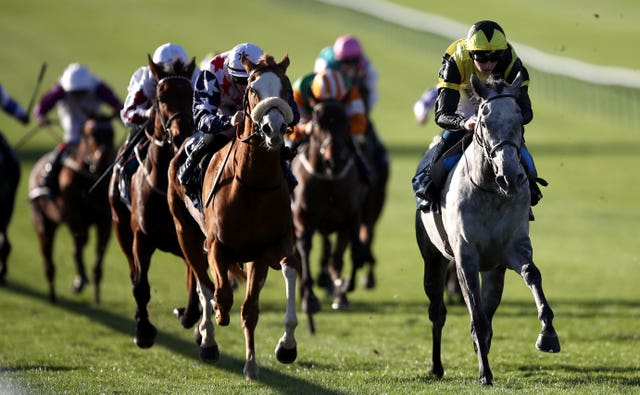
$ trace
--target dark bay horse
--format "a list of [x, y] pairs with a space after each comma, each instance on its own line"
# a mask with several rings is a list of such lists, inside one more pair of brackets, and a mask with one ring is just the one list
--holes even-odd
[[[327, 268], [334, 297], [332, 309], [346, 309], [349, 305], [346, 293], [348, 286], [342, 278], [343, 256], [347, 246], [352, 245], [353, 271], [362, 266], [364, 253], [359, 238], [361, 219], [360, 207], [364, 196], [364, 190], [360, 183], [354, 157], [349, 147], [349, 125], [347, 115], [343, 104], [337, 101], [326, 101], [318, 104], [313, 108], [312, 130], [309, 136], [309, 141], [300, 148], [299, 153], [292, 162], [292, 169], [299, 183], [295, 191], [294, 201], [292, 206], [297, 240], [297, 247], [301, 257], [302, 275], [301, 281], [302, 311], [312, 314], [320, 310], [320, 305], [312, 290], [313, 282], [311, 277], [309, 261], [313, 235], [317, 232], [323, 236], [323, 252], [326, 256]], [[332, 252], [329, 237], [336, 234], [336, 241]]]
[[[365, 270], [365, 274], [361, 281], [362, 285], [365, 289], [375, 289], [376, 283], [374, 270], [376, 259], [373, 254], [373, 246], [375, 235], [375, 229], [383, 210], [386, 199], [386, 191], [390, 169], [389, 158], [386, 148], [375, 132], [376, 131], [370, 121], [364, 139], [360, 144], [361, 151], [372, 168], [373, 174], [373, 178], [365, 193], [361, 211], [361, 223], [359, 237], [360, 241], [363, 245], [364, 251], [368, 252], [363, 258], [363, 265]], [[350, 280], [350, 291], [355, 285], [355, 279]]]
[[[285, 73], [290, 61], [287, 55], [277, 64], [271, 56], [265, 54], [256, 65], [243, 57], [244, 67], [250, 75], [244, 99], [244, 125], [237, 130], [236, 138], [215, 154], [209, 163], [203, 180], [202, 201], [205, 206], [203, 214], [194, 209], [176, 177], [180, 161], [173, 159], [170, 170], [169, 204], [174, 217], [179, 240], [187, 262], [197, 274], [203, 313], [202, 320], [197, 329], [201, 359], [212, 363], [219, 359], [219, 350], [214, 337], [213, 313], [218, 325], [227, 326], [230, 320], [229, 313], [233, 303], [233, 292], [227, 271], [239, 272], [243, 262], [246, 272], [246, 296], [241, 308], [241, 323], [245, 339], [246, 358], [243, 372], [246, 380], [258, 380], [258, 369], [255, 350], [255, 333], [259, 312], [259, 295], [270, 268], [282, 271], [286, 285], [285, 332], [276, 346], [276, 358], [283, 363], [291, 363], [298, 357], [294, 332], [297, 325], [296, 306], [296, 282], [299, 270], [299, 261], [296, 256], [293, 224], [288, 187], [280, 161], [285, 132], [293, 117], [288, 101], [292, 87]], [[213, 188], [214, 193], [209, 205], [205, 204]], [[209, 277], [207, 267], [213, 276], [213, 283]]]
[[[149, 321], [147, 306], [151, 297], [148, 274], [152, 255], [156, 249], [182, 257], [182, 252], [178, 243], [172, 217], [167, 204], [168, 170], [169, 163], [184, 140], [192, 134], [193, 126], [192, 106], [193, 92], [191, 78], [195, 65], [195, 59], [185, 66], [180, 60], [165, 68], [153, 62], [149, 56], [149, 67], [157, 80], [156, 97], [150, 118], [143, 131], [146, 135], [148, 142], [148, 150], [143, 160], [138, 149], [136, 152], [140, 165], [132, 177], [130, 186], [131, 206], [127, 206], [120, 198], [118, 183], [120, 169], [115, 166], [111, 179], [109, 190], [109, 199], [117, 238], [121, 248], [129, 263], [133, 293], [137, 306], [135, 316], [136, 324], [135, 343], [142, 348], [147, 348], [153, 345], [157, 331], [154, 325]], [[193, 327], [199, 316], [199, 307], [193, 274], [187, 267], [187, 281], [188, 297], [186, 310], [176, 310], [176, 314], [185, 328]]]
[[14, 209], [15, 197], [21, 174], [19, 159], [16, 153], [5, 139], [0, 132], [0, 175], [0, 208], [0, 286], [5, 285], [8, 266], [8, 257], [11, 250], [11, 244], [7, 235], [7, 231]]
[[52, 302], [56, 302], [56, 296], [54, 280], [55, 274], [55, 267], [52, 255], [56, 230], [61, 223], [66, 223], [70, 229], [74, 244], [74, 258], [76, 269], [76, 274], [72, 287], [73, 293], [80, 293], [89, 281], [85, 271], [83, 252], [88, 240], [88, 233], [91, 226], [95, 225], [97, 234], [95, 263], [93, 267], [92, 278], [94, 285], [94, 302], [100, 303], [100, 284], [102, 276], [102, 265], [105, 251], [111, 236], [112, 224], [107, 197], [107, 186], [103, 183], [89, 191], [98, 178], [114, 160], [114, 148], [113, 144], [114, 132], [109, 119], [91, 119], [85, 123], [82, 139], [76, 148], [71, 148], [70, 153], [64, 161], [58, 176], [59, 194], [51, 198], [39, 186], [44, 167], [49, 161], [50, 153], [38, 160], [32, 169], [29, 180], [29, 195], [33, 222], [39, 241], [39, 246], [44, 259], [44, 266], [49, 288], [49, 297]]
[[526, 172], [520, 160], [520, 150], [523, 143], [522, 120], [516, 98], [522, 80], [519, 74], [511, 86], [502, 81], [490, 81], [486, 85], [474, 74], [471, 79], [473, 90], [481, 99], [477, 115], [478, 119], [472, 142], [465, 150], [462, 158], [448, 176], [442, 195], [441, 213], [416, 211], [416, 237], [424, 262], [424, 289], [430, 301], [429, 318], [432, 323], [433, 350], [431, 372], [441, 378], [444, 373], [441, 358], [441, 341], [446, 312], [443, 296], [447, 269], [450, 260], [454, 260], [463, 296], [471, 317], [471, 334], [479, 365], [479, 381], [485, 385], [491, 385], [493, 378], [488, 359], [492, 336], [492, 319], [501, 300], [506, 269], [511, 269], [520, 274], [533, 294], [542, 328], [535, 347], [544, 352], [560, 352], [560, 343], [552, 323], [553, 313], [543, 293], [541, 273], [533, 262], [529, 226], [530, 195]]

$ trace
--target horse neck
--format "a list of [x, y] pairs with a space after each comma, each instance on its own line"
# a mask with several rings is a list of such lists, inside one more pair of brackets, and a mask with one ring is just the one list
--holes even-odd
[[144, 160], [145, 166], [150, 176], [154, 180], [154, 185], [163, 190], [166, 190], [168, 185], [168, 180], [166, 176], [168, 171], [170, 162], [173, 157], [174, 153], [173, 145], [164, 138], [164, 133], [162, 123], [158, 121], [158, 117], [157, 115], [153, 133], [152, 135], [148, 135], [149, 139], [149, 146], [147, 154]]
[[236, 171], [236, 177], [238, 177], [245, 183], [258, 188], [275, 186], [283, 180], [283, 176], [282, 169], [280, 165], [280, 151], [269, 151], [262, 147], [262, 143], [255, 137], [246, 141], [242, 140], [250, 136], [253, 130], [253, 122], [247, 122], [243, 133], [240, 137], [235, 151], [234, 160]]

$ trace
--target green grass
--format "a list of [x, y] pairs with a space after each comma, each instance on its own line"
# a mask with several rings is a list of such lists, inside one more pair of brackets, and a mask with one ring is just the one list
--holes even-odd
[[[532, 70], [531, 93], [536, 117], [525, 134], [541, 175], [550, 181], [531, 227], [536, 262], [543, 274], [545, 290], [555, 312], [563, 352], [553, 355], [540, 353], [533, 347], [539, 328], [531, 294], [517, 274], [508, 273], [503, 302], [494, 320], [494, 338], [490, 359], [495, 378], [494, 389], [482, 390], [476, 382], [477, 364], [470, 341], [468, 312], [461, 306], [450, 306], [443, 344], [445, 379], [437, 380], [427, 374], [432, 346], [425, 297], [421, 287], [422, 267], [414, 238], [413, 222], [414, 204], [409, 183], [418, 159], [438, 128], [431, 121], [424, 127], [416, 126], [411, 110], [414, 100], [432, 83], [448, 40], [394, 26], [348, 11], [308, 1], [245, 1], [242, 5], [200, 1], [156, 1], [126, 2], [5, 0], [0, 15], [0, 34], [9, 41], [0, 59], [1, 82], [15, 98], [27, 105], [41, 62], [47, 60], [49, 67], [40, 93], [47, 89], [70, 61], [84, 62], [124, 97], [129, 76], [161, 42], [176, 41], [198, 58], [213, 50], [224, 50], [239, 42], [252, 40], [277, 57], [288, 51], [292, 61], [289, 73], [293, 79], [311, 69], [316, 53], [341, 33], [358, 34], [380, 73], [380, 101], [374, 113], [375, 122], [391, 152], [392, 170], [387, 206], [377, 232], [378, 287], [370, 292], [359, 289], [352, 295], [353, 311], [332, 312], [325, 298], [323, 312], [316, 316], [317, 335], [309, 336], [303, 315], [298, 329], [299, 357], [293, 365], [280, 365], [272, 353], [283, 328], [284, 294], [282, 274], [272, 271], [263, 291], [256, 343], [262, 381], [248, 384], [243, 379], [244, 342], [238, 319], [242, 292], [237, 293], [230, 327], [215, 328], [223, 358], [215, 367], [200, 363], [191, 330], [183, 330], [170, 311], [185, 302], [183, 263], [158, 251], [152, 261], [150, 314], [159, 331], [156, 346], [144, 351], [132, 344], [134, 303], [126, 263], [114, 237], [105, 264], [102, 305], [93, 306], [90, 291], [75, 297], [68, 290], [74, 274], [68, 229], [62, 227], [56, 242], [58, 305], [49, 305], [39, 251], [28, 208], [26, 182], [34, 161], [54, 145], [54, 140], [42, 130], [21, 149], [23, 175], [10, 234], [14, 247], [9, 266], [8, 286], [0, 291], [0, 393], [56, 394], [97, 393], [319, 393], [336, 394], [481, 393], [640, 393], [640, 358], [637, 352], [640, 305], [637, 289], [640, 277], [638, 185], [640, 102], [639, 91], [592, 85]], [[541, 34], [539, 20], [496, 13], [516, 40], [543, 49], [552, 45], [547, 39], [523, 39]], [[577, 2], [572, 10], [529, 1], [532, 15], [585, 14], [589, 8]], [[27, 130], [2, 114], [0, 129], [14, 145]], [[626, 51], [614, 64], [630, 66], [638, 64], [637, 50]], [[612, 30], [600, 24], [585, 32], [590, 43]], [[460, 12], [460, 21], [467, 22], [481, 14], [477, 7]], [[572, 37], [571, 24], [557, 24], [557, 37]], [[627, 33], [615, 35], [613, 42], [627, 43]], [[608, 14], [600, 10], [602, 23]], [[91, 263], [91, 250], [84, 254]]]

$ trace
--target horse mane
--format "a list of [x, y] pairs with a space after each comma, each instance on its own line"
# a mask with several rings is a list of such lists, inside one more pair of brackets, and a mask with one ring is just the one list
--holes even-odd
[[[502, 94], [505, 89], [510, 87], [511, 85], [504, 80], [504, 79], [494, 75], [490, 75], [487, 80], [484, 84], [488, 89], [490, 89], [498, 94]], [[472, 103], [476, 108], [480, 105], [483, 99], [470, 87], [469, 90], [469, 96]]]

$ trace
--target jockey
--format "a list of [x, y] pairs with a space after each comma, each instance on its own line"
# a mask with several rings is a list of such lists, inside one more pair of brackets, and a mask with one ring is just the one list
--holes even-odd
[[[258, 63], [263, 54], [263, 50], [255, 44], [249, 43], [242, 43], [235, 46], [230, 50], [214, 56], [207, 67], [200, 72], [196, 81], [193, 106], [194, 122], [197, 133], [188, 139], [187, 147], [187, 158], [179, 169], [177, 177], [185, 187], [188, 196], [196, 196], [197, 179], [195, 175], [196, 167], [207, 153], [215, 152], [235, 137], [235, 127], [244, 122], [244, 115], [243, 100], [249, 76], [242, 63], [242, 54], [254, 64]], [[286, 164], [282, 163], [290, 189], [298, 183]], [[294, 118], [290, 126], [296, 125], [300, 117], [292, 95], [288, 100], [293, 112]]]
[[45, 173], [40, 183], [40, 187], [48, 188], [50, 194], [57, 189], [58, 173], [62, 166], [62, 160], [68, 148], [76, 146], [79, 142], [82, 136], [85, 123], [100, 114], [100, 109], [103, 103], [111, 107], [116, 117], [123, 105], [110, 87], [93, 75], [87, 67], [77, 63], [72, 63], [64, 71], [58, 82], [47, 92], [43, 96], [34, 108], [34, 116], [40, 126], [50, 126], [50, 121], [47, 117], [48, 112], [57, 104], [59, 119], [64, 132], [63, 141], [55, 149], [49, 163], [45, 165]]
[[327, 69], [318, 72], [310, 73], [301, 77], [293, 83], [293, 89], [294, 99], [300, 112], [300, 121], [289, 138], [294, 141], [292, 146], [297, 146], [311, 133], [313, 108], [318, 103], [330, 100], [337, 100], [344, 105], [349, 124], [349, 132], [352, 137], [350, 141], [350, 148], [354, 152], [358, 169], [362, 180], [366, 184], [371, 184], [371, 171], [367, 162], [359, 148], [359, 143], [364, 137], [367, 126], [364, 102], [358, 91], [350, 82], [348, 78], [339, 71], [331, 69]]
[[421, 97], [414, 103], [413, 109], [416, 121], [419, 125], [424, 125], [427, 121], [429, 113], [435, 105], [438, 94], [438, 89], [437, 85], [425, 89]]
[[377, 102], [378, 96], [377, 86], [378, 74], [376, 70], [366, 56], [358, 39], [351, 35], [344, 35], [337, 38], [332, 46], [322, 49], [314, 65], [314, 71], [318, 72], [329, 68], [342, 71], [344, 75], [350, 79], [352, 84], [359, 92], [364, 101], [366, 115], [368, 116], [374, 106]]
[[[124, 125], [130, 128], [129, 134], [124, 144], [127, 156], [124, 151], [119, 160], [120, 164], [125, 160], [131, 150], [129, 147], [129, 143], [136, 132], [148, 119], [152, 109], [153, 103], [156, 97], [156, 91], [157, 81], [148, 64], [137, 69], [130, 79], [129, 85], [127, 89], [128, 93], [123, 107], [120, 113], [121, 119]], [[154, 52], [152, 59], [153, 62], [162, 66], [172, 64], [179, 59], [185, 66], [190, 62], [186, 52], [180, 44], [171, 43], [165, 43], [158, 47]], [[192, 80], [195, 85], [195, 80], [200, 70], [196, 68], [192, 76]]]
[[[443, 154], [457, 143], [467, 134], [473, 132], [476, 122], [476, 109], [469, 99], [470, 81], [471, 74], [475, 74], [484, 82], [490, 76], [501, 78], [511, 83], [520, 72], [523, 78], [517, 100], [523, 119], [523, 126], [529, 123], [533, 117], [531, 103], [528, 93], [529, 73], [506, 38], [504, 31], [496, 22], [484, 20], [478, 22], [471, 27], [466, 37], [453, 42], [446, 50], [438, 76], [438, 94], [435, 106], [435, 122], [444, 129], [441, 140], [430, 150], [431, 158], [424, 169], [419, 169], [413, 180], [414, 190], [417, 197], [431, 203], [437, 203], [447, 174], [462, 153], [456, 150], [457, 157], [452, 161], [439, 161]], [[536, 205], [542, 196], [536, 181], [546, 186], [545, 180], [538, 179], [532, 157], [523, 144], [521, 151], [528, 173], [531, 192], [531, 205]], [[453, 153], [447, 153], [446, 157], [450, 157]]]
[[18, 120], [25, 125], [29, 123], [29, 115], [27, 111], [18, 103], [14, 99], [10, 97], [1, 84], [0, 85], [0, 107], [8, 114], [12, 116]]

